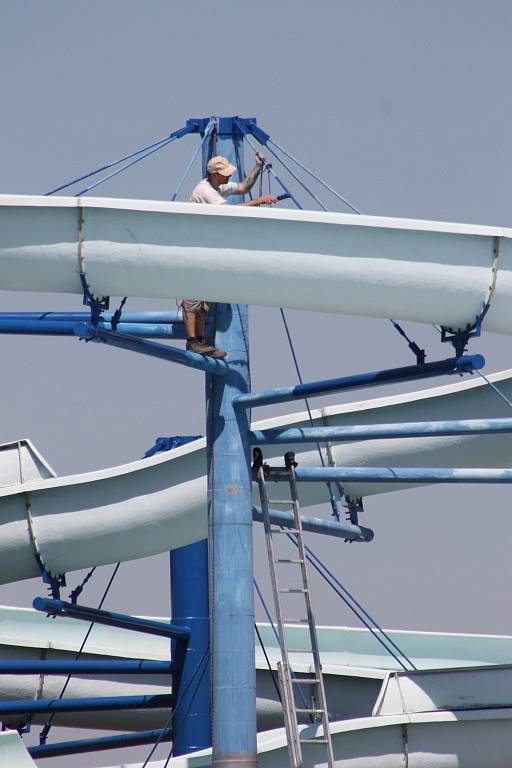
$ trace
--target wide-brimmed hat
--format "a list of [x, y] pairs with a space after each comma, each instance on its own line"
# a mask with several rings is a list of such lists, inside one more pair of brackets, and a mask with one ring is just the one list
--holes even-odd
[[225, 157], [219, 156], [215, 156], [210, 159], [207, 165], [207, 173], [218, 173], [224, 176], [229, 177], [236, 171], [236, 167], [231, 164]]

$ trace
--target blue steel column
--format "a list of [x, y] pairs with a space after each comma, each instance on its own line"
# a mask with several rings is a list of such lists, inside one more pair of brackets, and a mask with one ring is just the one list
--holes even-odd
[[239, 425], [232, 404], [232, 397], [249, 389], [248, 351], [246, 346], [248, 329], [247, 306], [219, 304], [215, 309], [216, 344], [227, 351], [230, 371], [226, 377], [209, 376], [207, 436], [209, 529], [209, 558], [212, 666], [212, 727], [213, 765], [218, 768], [249, 768], [256, 765], [256, 695], [255, 687], [251, 485], [249, 463], [248, 425], [246, 413], [241, 413]]
[[[180, 686], [183, 695], [179, 697], [180, 703], [175, 715], [173, 727], [174, 731], [173, 754], [178, 756], [211, 746], [211, 703], [210, 656], [208, 652], [210, 640], [208, 568], [208, 540], [203, 540], [170, 552], [171, 591], [171, 610], [172, 622], [189, 627], [191, 634]], [[212, 133], [210, 140], [203, 147], [202, 162], [203, 178], [205, 175], [207, 162], [214, 152], [216, 144], [216, 134]]]
[[[251, 768], [257, 764], [256, 745], [256, 698], [254, 652], [254, 618], [252, 550], [252, 514], [247, 411], [236, 417], [232, 403], [233, 396], [249, 390], [248, 307], [243, 305], [217, 304], [213, 309], [215, 324], [215, 344], [226, 351], [229, 371], [226, 377], [207, 376], [207, 437], [210, 609], [212, 668], [212, 730], [213, 764], [216, 768]], [[232, 118], [219, 118], [215, 153], [226, 157], [238, 169], [231, 179], [236, 180], [243, 172], [243, 154], [240, 137], [233, 134]], [[234, 197], [228, 202], [238, 202], [241, 198]]]
[[207, 569], [208, 555], [207, 540], [198, 542], [170, 552], [172, 624], [189, 627], [191, 633], [180, 684], [179, 706], [176, 711], [173, 723], [174, 738], [173, 743], [173, 755], [178, 756], [209, 747], [211, 743], [210, 667], [208, 654], [209, 642], [209, 621], [208, 576]]

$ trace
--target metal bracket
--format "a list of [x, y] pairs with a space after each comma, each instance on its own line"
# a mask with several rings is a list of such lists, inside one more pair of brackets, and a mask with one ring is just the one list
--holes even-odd
[[463, 331], [454, 332], [444, 327], [441, 327], [441, 342], [448, 342], [452, 344], [455, 350], [456, 356], [459, 357], [463, 355], [467, 349], [469, 340], [474, 337], [479, 337], [481, 334], [481, 323], [483, 316], [481, 315], [477, 320], [474, 325], [469, 327]]
[[469, 324], [464, 331], [454, 332], [444, 327], [441, 327], [441, 341], [452, 343], [456, 351], [457, 356], [461, 356], [465, 352], [470, 338], [481, 337], [482, 323], [490, 308], [496, 285], [498, 266], [500, 251], [500, 236], [495, 236], [494, 239], [490, 281], [481, 312], [473, 324]]
[[84, 272], [80, 272], [80, 278], [83, 290], [83, 305], [90, 307], [91, 313], [91, 323], [96, 326], [97, 326], [103, 310], [109, 309], [109, 305], [110, 297], [95, 298], [91, 293], [86, 280], [86, 276]]
[[298, 462], [295, 459], [295, 452], [291, 451], [289, 451], [285, 453], [284, 458], [285, 467], [289, 470], [298, 466]]
[[42, 581], [47, 585], [48, 589], [48, 594], [54, 599], [60, 600], [60, 588], [66, 586], [66, 578], [65, 574], [55, 576], [50, 572], [43, 568], [41, 575]]
[[261, 468], [263, 471], [263, 475], [265, 480], [269, 478], [271, 472], [271, 468], [268, 464], [264, 463], [263, 454], [261, 448], [257, 447], [253, 447], [253, 463], [251, 467], [252, 474], [255, 481]]

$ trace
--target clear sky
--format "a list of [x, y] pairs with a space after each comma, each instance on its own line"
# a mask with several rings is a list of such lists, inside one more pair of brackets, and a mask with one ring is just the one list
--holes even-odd
[[[168, 134], [190, 117], [237, 114], [257, 117], [259, 124], [366, 213], [510, 226], [510, 191], [512, 96], [510, 90], [512, 4], [498, 0], [357, 0], [282, 1], [169, 3], [162, 0], [46, 0], [3, 3], [0, 29], [1, 109], [0, 136], [0, 193], [43, 193], [60, 182]], [[434, 488], [389, 494], [368, 499], [364, 522], [376, 531], [371, 545], [347, 546], [338, 541], [310, 540], [382, 624], [389, 627], [512, 634], [508, 610], [510, 569], [509, 542], [512, 531], [509, 488]], [[158, 435], [204, 433], [203, 381], [200, 373], [73, 340], [1, 337], [2, 364], [0, 442], [29, 436], [61, 475], [116, 464], [139, 457]], [[387, 322], [292, 312], [288, 315], [305, 380], [412, 363], [410, 352]], [[189, 136], [95, 191], [101, 195], [168, 199], [196, 144]], [[166, 614], [169, 600], [167, 557], [123, 565], [107, 606], [115, 610]], [[295, 382], [295, 374], [277, 310], [253, 310], [251, 340], [254, 388]], [[1, 310], [81, 309], [79, 297], [0, 293]], [[511, 340], [488, 333], [471, 348], [486, 355], [488, 372], [511, 366]], [[318, 621], [357, 626], [357, 621], [315, 580]], [[0, 589], [0, 602], [27, 606], [42, 589], [36, 581]], [[408, 324], [408, 329], [434, 356], [446, 356], [431, 328]], [[256, 532], [258, 580], [268, 581], [261, 538]], [[84, 601], [94, 604], [108, 575], [105, 567]], [[132, 301], [130, 309], [148, 307], [150, 302]]]

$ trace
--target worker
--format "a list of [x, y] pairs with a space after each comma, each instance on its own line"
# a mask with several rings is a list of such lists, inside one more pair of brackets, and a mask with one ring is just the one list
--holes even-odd
[[[263, 170], [265, 163], [265, 156], [257, 151], [255, 166], [242, 181], [230, 183], [229, 179], [236, 169], [226, 158], [219, 156], [211, 158], [207, 165], [207, 177], [198, 183], [194, 189], [190, 198], [191, 202], [219, 205], [227, 204], [226, 198], [233, 195], [244, 195], [250, 191]], [[187, 350], [216, 358], [223, 358], [227, 354], [223, 351], [207, 343], [204, 337], [206, 318], [209, 307], [208, 301], [200, 300], [186, 300], [182, 302], [187, 340]], [[278, 199], [270, 193], [237, 205], [252, 207], [275, 204]]]

